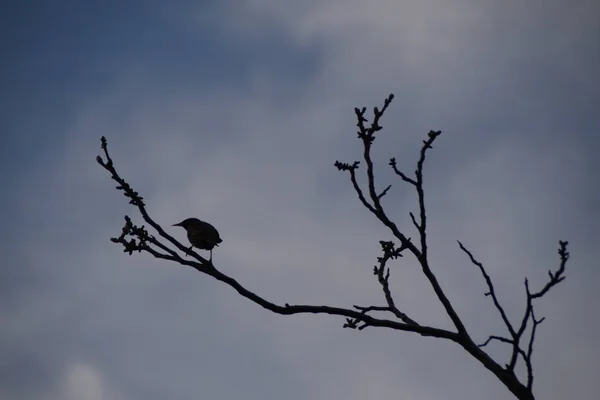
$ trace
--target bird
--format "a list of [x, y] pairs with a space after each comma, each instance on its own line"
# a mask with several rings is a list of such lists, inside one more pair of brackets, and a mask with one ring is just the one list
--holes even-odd
[[197, 218], [187, 218], [181, 222], [173, 225], [182, 227], [186, 230], [188, 239], [192, 246], [188, 249], [190, 250], [194, 247], [201, 249], [210, 251], [210, 257], [209, 262], [212, 262], [212, 249], [217, 246], [222, 242], [219, 233], [215, 227], [208, 222], [202, 221]]

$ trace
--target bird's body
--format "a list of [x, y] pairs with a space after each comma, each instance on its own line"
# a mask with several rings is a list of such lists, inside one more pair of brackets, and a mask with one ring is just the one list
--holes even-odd
[[210, 251], [210, 261], [212, 261], [212, 249], [220, 244], [222, 241], [218, 232], [210, 223], [194, 218], [189, 218], [173, 226], [182, 226], [186, 230], [188, 239], [191, 245], [196, 248]]

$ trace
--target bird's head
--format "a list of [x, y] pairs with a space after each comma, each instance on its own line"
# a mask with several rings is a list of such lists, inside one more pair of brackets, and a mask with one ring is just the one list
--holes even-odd
[[179, 223], [172, 225], [175, 226], [180, 226], [187, 230], [192, 226], [200, 224], [200, 220], [196, 218], [188, 218]]

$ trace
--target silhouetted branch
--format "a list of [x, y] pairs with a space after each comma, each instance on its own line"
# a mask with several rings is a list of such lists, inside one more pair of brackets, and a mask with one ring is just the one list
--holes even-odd
[[[168, 260], [183, 265], [189, 266], [230, 286], [241, 295], [266, 309], [278, 314], [287, 315], [306, 313], [335, 315], [344, 317], [359, 329], [363, 329], [367, 326], [384, 327], [397, 330], [417, 333], [423, 336], [430, 336], [457, 341], [458, 337], [455, 333], [441, 329], [372, 317], [366, 311], [362, 312], [337, 307], [308, 305], [292, 305], [286, 304], [282, 306], [275, 304], [248, 290], [234, 279], [219, 271], [211, 263], [170, 236], [149, 216], [142, 198], [118, 173], [108, 151], [106, 138], [102, 137], [101, 142], [105, 157], [97, 156], [96, 161], [111, 174], [111, 178], [119, 183], [118, 190], [123, 191], [125, 196], [130, 199], [130, 204], [136, 206], [144, 221], [158, 232], [161, 237], [165, 239], [179, 250], [196, 258], [199, 262], [183, 259], [177, 253], [150, 235], [144, 226], [139, 227], [133, 224], [129, 217], [125, 216], [125, 224], [119, 237], [110, 239], [111, 241], [122, 245], [127, 253], [131, 254], [135, 251], [141, 252], [145, 251], [157, 258]], [[162, 254], [149, 245], [154, 245], [166, 252]], [[355, 169], [356, 165], [341, 167]]]
[[503, 321], [505, 325], [509, 331], [514, 340], [516, 333], [497, 297], [495, 291], [493, 284], [483, 265], [475, 259], [472, 253], [459, 241], [457, 241], [461, 250], [465, 252], [469, 257], [472, 263], [476, 265], [479, 269], [485, 280], [488, 287], [488, 292], [485, 293], [485, 296], [491, 296], [491, 297], [496, 308], [500, 314]]
[[385, 196], [391, 187], [393, 185], [389, 185], [376, 197], [380, 200], [383, 196]]
[[356, 171], [359, 165], [359, 161], [356, 161], [352, 164], [344, 163], [339, 161], [335, 161], [334, 165], [338, 170], [343, 171], [348, 171], [350, 174], [352, 184], [362, 204], [373, 213], [377, 216], [377, 212], [375, 209], [366, 199], [356, 179]]
[[417, 223], [416, 219], [413, 213], [411, 212], [409, 212], [409, 215], [413, 224], [417, 230], [418, 231], [420, 232], [421, 231], [421, 227], [420, 227], [419, 223]]
[[427, 140], [423, 144], [415, 173], [416, 179], [411, 179], [396, 169], [394, 159], [390, 160], [390, 164], [404, 180], [414, 185], [418, 193], [421, 222], [417, 225], [420, 236], [421, 249], [417, 248], [397, 227], [386, 214], [376, 193], [373, 162], [371, 158], [370, 150], [375, 140], [375, 133], [379, 132], [382, 128], [379, 122], [394, 97], [392, 93], [385, 101], [384, 106], [380, 112], [378, 108], [374, 108], [374, 119], [372, 124], [368, 127], [364, 124], [369, 121], [365, 118], [366, 108], [355, 108], [358, 129], [358, 138], [363, 142], [363, 157], [367, 166], [368, 189], [372, 204], [367, 202], [354, 176], [358, 165], [358, 160], [351, 166], [347, 164], [336, 161], [335, 166], [342, 171], [346, 170], [350, 172], [353, 186], [363, 204], [370, 211], [386, 226], [390, 229], [393, 235], [400, 240], [401, 246], [405, 247], [418, 259], [422, 269], [451, 320], [460, 333], [466, 335], [466, 329], [458, 316], [429, 266], [427, 257], [426, 220], [423, 186], [423, 167], [427, 150], [432, 148], [432, 144], [442, 131], [429, 131]]
[[[354, 308], [358, 310], [363, 314], [367, 314], [368, 312], [375, 311], [391, 311], [389, 307], [385, 306], [365, 306], [367, 307], [361, 306], [353, 305]], [[343, 327], [348, 328], [362, 330], [370, 325], [366, 323], [359, 324], [361, 321], [354, 319], [347, 319]]]
[[[527, 389], [531, 391], [534, 378], [532, 360], [533, 346], [538, 325], [542, 323], [546, 318], [536, 319], [534, 312], [533, 299], [540, 298], [565, 278], [563, 274], [565, 270], [565, 266], [569, 256], [567, 249], [568, 242], [564, 241], [559, 241], [559, 248], [558, 253], [560, 257], [560, 263], [559, 267], [555, 272], [549, 271], [549, 280], [540, 291], [533, 293], [530, 292], [529, 283], [525, 278], [526, 302], [526, 309], [518, 330], [515, 330], [508, 318], [496, 295], [494, 286], [482, 263], [476, 260], [471, 252], [458, 240], [459, 247], [467, 254], [471, 262], [478, 267], [485, 280], [488, 287], [488, 291], [484, 296], [490, 296], [492, 300], [511, 336], [511, 339], [495, 335], [490, 336], [484, 343], [479, 345], [479, 347], [485, 347], [493, 340], [495, 340], [512, 345], [512, 351], [510, 360], [506, 367], [507, 371], [514, 372], [519, 355], [524, 362], [527, 372]], [[527, 347], [527, 350], [523, 349], [520, 344], [522, 338], [531, 319], [532, 325]]]
[[391, 158], [389, 162], [389, 164], [397, 175], [401, 177], [402, 180], [416, 187], [417, 183], [417, 182], [409, 177], [399, 170], [397, 168], [397, 163], [395, 158]]
[[535, 317], [533, 307], [531, 313], [531, 317], [533, 325], [531, 332], [527, 351], [526, 356], [522, 354], [526, 361], [527, 375], [528, 376], [527, 381], [527, 386], [530, 390], [532, 388], [534, 376], [533, 375], [532, 357], [533, 349], [533, 345], [538, 324], [539, 325], [545, 320], [545, 316], [538, 321]]
[[397, 249], [392, 241], [380, 241], [381, 247], [382, 245], [383, 256], [378, 258], [379, 265], [374, 267], [374, 274], [376, 275], [384, 293], [386, 301], [388, 305], [388, 310], [392, 312], [399, 319], [408, 324], [412, 324], [419, 325], [413, 320], [397, 308], [389, 287], [389, 282], [390, 272], [389, 267], [386, 267], [387, 262], [391, 259], [402, 257], [402, 253], [406, 248], [406, 246], [402, 246]]
[[[442, 131], [430, 131], [420, 150], [414, 177], [410, 177], [398, 169], [395, 157], [390, 159], [389, 164], [397, 176], [417, 191], [419, 208], [418, 219], [413, 212], [409, 213], [412, 223], [419, 234], [419, 242], [416, 246], [387, 215], [380, 201], [390, 191], [391, 185], [386, 186], [382, 191], [378, 191], [375, 181], [375, 167], [371, 155], [371, 150], [378, 132], [383, 129], [379, 122], [395, 96], [391, 95], [385, 100], [383, 107], [373, 109], [373, 121], [369, 126], [365, 108], [355, 108], [359, 138], [363, 146], [363, 158], [366, 166], [367, 188], [364, 192], [358, 183], [356, 172], [359, 166], [359, 160], [351, 164], [336, 161], [334, 165], [338, 170], [348, 172], [353, 188], [362, 204], [385, 225], [399, 242], [398, 248], [393, 241], [380, 241], [383, 255], [377, 258], [378, 264], [373, 267], [373, 272], [381, 286], [387, 306], [354, 306], [350, 309], [320, 305], [278, 305], [247, 289], [233, 278], [216, 269], [213, 264], [176, 240], [148, 215], [143, 198], [119, 175], [109, 154], [106, 140], [103, 136], [101, 141], [104, 158], [98, 156], [97, 161], [118, 184], [117, 189], [121, 191], [138, 210], [146, 224], [157, 232], [158, 236], [151, 235], [145, 226], [136, 226], [127, 215], [121, 234], [110, 240], [123, 246], [124, 251], [131, 255], [135, 251], [146, 252], [154, 257], [191, 267], [231, 287], [242, 296], [268, 310], [283, 315], [310, 313], [345, 317], [344, 328], [363, 330], [367, 327], [382, 327], [450, 340], [458, 344], [490, 371], [520, 400], [532, 400], [533, 369], [532, 364], [533, 346], [538, 326], [545, 318], [537, 319], [534, 312], [533, 299], [541, 298], [553, 287], [565, 279], [564, 272], [569, 255], [566, 241], [560, 241], [558, 251], [561, 262], [557, 270], [548, 272], [549, 280], [539, 291], [531, 293], [527, 278], [525, 280], [526, 302], [525, 313], [517, 330], [509, 320], [497, 297], [493, 283], [484, 267], [462, 243], [458, 242], [461, 249], [479, 269], [488, 287], [485, 295], [491, 298], [509, 332], [509, 337], [491, 335], [484, 343], [477, 345], [470, 337], [461, 319], [453, 307], [429, 265], [427, 235], [427, 216], [425, 204], [423, 170], [426, 155]], [[457, 332], [421, 325], [399, 309], [393, 297], [389, 282], [390, 274], [389, 261], [402, 257], [405, 250], [414, 256], [455, 328]], [[493, 340], [510, 345], [512, 349], [509, 363], [503, 366], [488, 355], [483, 349]], [[527, 372], [527, 382], [523, 385], [513, 371], [519, 357], [524, 361]], [[526, 350], [520, 345], [530, 319], [532, 324]], [[388, 319], [372, 316], [376, 313], [392, 313], [396, 319]], [[192, 255], [195, 260], [183, 259], [177, 251]]]
[[531, 295], [532, 299], [541, 297], [553, 287], [565, 279], [564, 273], [566, 264], [571, 254], [567, 251], [568, 241], [559, 241], [559, 247], [558, 252], [560, 259], [560, 265], [556, 272], [548, 271], [549, 280], [546, 284], [540, 291], [535, 293]]
[[[122, 191], [126, 197], [130, 199], [129, 203], [136, 206], [145, 221], [158, 232], [160, 236], [164, 238], [180, 250], [191, 255], [198, 260], [203, 268], [211, 268], [210, 262], [181, 244], [171, 236], [166, 233], [162, 227], [155, 222], [148, 214], [142, 197], [135, 191], [131, 187], [125, 180], [120, 177], [116, 170], [112, 159], [108, 151], [106, 138], [103, 136], [101, 139], [101, 147], [105, 156], [105, 161], [99, 154], [95, 160], [106, 170], [111, 174], [111, 178], [119, 184], [115, 189]], [[131, 227], [128, 228], [127, 217], [124, 229], [131, 229]], [[143, 241], [147, 239], [142, 235], [139, 239]]]
[[[414, 178], [399, 170], [395, 158], [391, 158], [389, 163], [396, 175], [416, 189], [418, 197], [419, 213], [418, 221], [413, 212], [409, 213], [412, 222], [419, 233], [420, 249], [413, 245], [408, 237], [399, 230], [395, 223], [390, 220], [379, 200], [389, 191], [390, 185], [381, 194], [377, 196], [374, 174], [374, 166], [370, 151], [375, 140], [375, 134], [381, 130], [380, 119], [393, 98], [392, 94], [386, 101], [381, 111], [374, 109], [374, 120], [370, 127], [365, 124], [369, 121], [365, 118], [366, 108], [354, 108], [357, 119], [358, 137], [363, 143], [363, 157], [365, 162], [370, 202], [366, 198], [356, 179], [357, 160], [349, 170], [352, 184], [362, 204], [384, 224], [400, 242], [402, 248], [408, 249], [415, 257], [421, 266], [422, 270], [458, 331], [461, 345], [491, 371], [520, 399], [533, 399], [531, 388], [533, 379], [531, 357], [536, 328], [543, 319], [538, 321], [532, 317], [534, 322], [527, 352], [518, 345], [527, 326], [527, 322], [533, 313], [532, 299], [542, 296], [552, 287], [564, 279], [564, 262], [556, 273], [549, 272], [550, 280], [538, 293], [530, 294], [526, 283], [528, 300], [526, 314], [518, 331], [512, 325], [497, 298], [493, 284], [483, 265], [477, 261], [469, 251], [459, 242], [461, 248], [479, 268], [488, 286], [487, 296], [491, 296], [495, 305], [512, 338], [493, 335], [482, 345], [478, 346], [471, 339], [464, 325], [445, 294], [430, 267], [428, 259], [427, 228], [427, 217], [424, 190], [423, 168], [428, 150], [432, 149], [434, 141], [441, 135], [441, 131], [429, 131], [427, 140], [423, 141]], [[480, 349], [492, 340], [496, 340], [512, 345], [513, 349], [510, 363], [504, 369]], [[384, 291], [389, 310], [406, 323], [417, 323], [396, 308], [389, 286], [389, 268], [385, 269], [385, 255], [383, 265], [373, 268]], [[519, 355], [524, 359], [528, 371], [527, 386], [520, 383], [514, 372], [515, 361]], [[558, 252], [565, 261], [569, 257], [564, 244]], [[349, 165], [336, 162], [337, 169], [344, 170], [340, 165]]]
[[353, 305], [353, 307], [360, 311], [362, 312], [360, 313], [367, 313], [371, 311], [390, 311], [390, 310], [389, 306], [367, 306], [365, 307], [361, 306]]
[[[416, 177], [416, 188], [418, 195], [418, 199], [420, 214], [420, 223], [418, 224], [421, 240], [421, 252], [426, 259], [427, 255], [426, 224], [427, 224], [423, 184], [423, 167], [427, 150], [432, 149], [432, 144], [439, 135], [441, 135], [441, 131], [430, 131], [428, 134], [428, 140], [422, 142], [425, 144], [422, 147], [420, 153], [420, 157], [417, 164]], [[450, 315], [460, 331], [465, 329], [456, 315]]]
[[494, 335], [491, 335], [485, 342], [477, 346], [482, 347], [484, 347], [488, 345], [492, 340], [496, 340], [505, 343], [513, 345], [513, 340], [503, 337]]

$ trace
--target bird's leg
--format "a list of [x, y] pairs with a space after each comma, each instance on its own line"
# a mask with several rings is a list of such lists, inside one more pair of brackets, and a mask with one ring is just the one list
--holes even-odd
[[193, 245], [189, 247], [186, 253], [186, 258], [189, 254], [190, 251], [191, 253], [191, 251], [194, 246]]
[[212, 249], [208, 251], [210, 251], [210, 255], [209, 262], [212, 263], [212, 250]]

